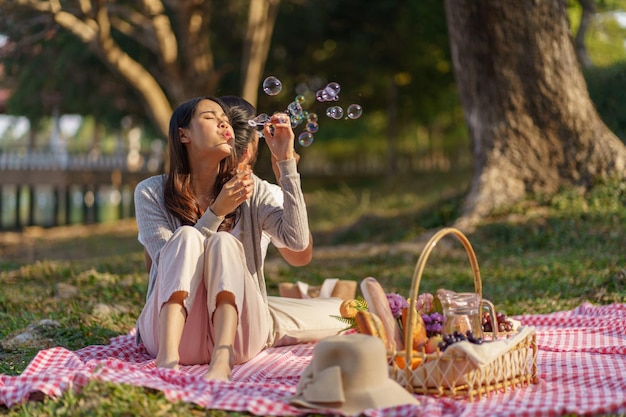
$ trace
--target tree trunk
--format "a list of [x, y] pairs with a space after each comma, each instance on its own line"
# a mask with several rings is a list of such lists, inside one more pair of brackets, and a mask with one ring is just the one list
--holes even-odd
[[280, 0], [251, 0], [249, 10], [248, 22], [243, 54], [242, 65], [242, 97], [256, 107], [258, 96], [258, 90], [262, 74], [269, 51], [273, 31], [278, 11]]
[[463, 219], [471, 224], [497, 207], [510, 205], [535, 193], [554, 194], [563, 184], [590, 187], [598, 176], [625, 175], [626, 163], [626, 147], [603, 123], [590, 100], [585, 81], [579, 67], [570, 34], [565, 0], [521, 0], [512, 2], [499, 0], [445, 0], [452, 56], [459, 93], [470, 135], [474, 166], [474, 172], [470, 190], [465, 202]]
[[594, 0], [578, 0], [582, 8], [582, 12], [581, 21], [574, 40], [575, 49], [579, 63], [584, 68], [591, 67], [593, 64], [588, 54], [585, 43], [585, 37], [592, 18], [595, 12]]

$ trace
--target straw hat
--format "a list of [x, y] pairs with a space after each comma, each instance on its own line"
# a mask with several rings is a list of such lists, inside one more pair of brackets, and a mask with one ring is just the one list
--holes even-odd
[[312, 361], [305, 369], [300, 378], [295, 396], [287, 399], [291, 404], [308, 408], [321, 409], [331, 409], [347, 415], [356, 415], [367, 409], [376, 409], [409, 404], [420, 405], [418, 401], [398, 383], [389, 377], [386, 352], [383, 343], [379, 338], [363, 334], [353, 334], [349, 335], [331, 336], [318, 342], [314, 350]]

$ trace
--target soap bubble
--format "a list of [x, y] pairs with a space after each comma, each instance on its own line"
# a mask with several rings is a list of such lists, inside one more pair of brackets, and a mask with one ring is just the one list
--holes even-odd
[[329, 100], [336, 101], [339, 99], [340, 86], [339, 84], [335, 82], [331, 82], [326, 86], [324, 90], [327, 94], [329, 98]]
[[292, 115], [290, 117], [290, 123], [292, 128], [295, 128], [302, 123], [302, 119], [298, 116]]
[[301, 105], [298, 101], [292, 101], [288, 106], [288, 112], [292, 115], [296, 116], [300, 116], [302, 114], [303, 110], [302, 106]]
[[298, 141], [301, 146], [306, 147], [310, 146], [313, 142], [314, 138], [312, 134], [307, 131], [303, 131], [298, 137]]
[[327, 84], [324, 88], [317, 91], [316, 94], [316, 100], [321, 102], [330, 101], [339, 101], [339, 93], [341, 89], [340, 85], [336, 82], [332, 82]]
[[355, 119], [359, 118], [362, 114], [362, 107], [358, 104], [351, 104], [347, 109], [347, 117], [351, 119]]
[[315, 133], [318, 131], [319, 127], [319, 125], [315, 122], [313, 121], [309, 121], [306, 126], [306, 130], [311, 133]]
[[266, 94], [273, 96], [279, 94], [282, 90], [282, 84], [280, 80], [274, 76], [268, 76], [263, 82], [263, 89]]
[[327, 108], [326, 113], [327, 116], [334, 119], [340, 119], [343, 117], [344, 113], [343, 109], [339, 106], [334, 106]]
[[316, 100], [320, 102], [323, 102], [328, 101], [328, 96], [327, 92], [323, 89], [321, 89], [316, 92]]

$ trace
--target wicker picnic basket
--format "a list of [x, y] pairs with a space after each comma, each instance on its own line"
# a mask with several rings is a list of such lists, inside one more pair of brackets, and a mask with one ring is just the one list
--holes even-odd
[[[494, 333], [485, 333], [485, 340], [493, 340], [479, 345], [472, 345], [472, 349], [487, 356], [488, 360], [478, 363], [463, 350], [447, 348], [445, 352], [426, 353], [408, 348], [401, 352], [390, 352], [390, 376], [412, 393], [460, 398], [467, 398], [472, 402], [475, 398], [526, 386], [537, 381], [537, 350], [535, 329], [531, 327], [521, 327], [515, 331], [498, 334], [494, 325]], [[415, 268], [410, 292], [409, 315], [406, 323], [414, 323], [413, 316], [416, 312], [416, 301], [418, 297], [421, 278], [428, 258], [439, 240], [448, 235], [453, 235], [462, 243], [467, 253], [473, 272], [475, 291], [482, 298], [482, 283], [477, 260], [473, 249], [467, 237], [456, 228], [444, 228], [439, 231], [429, 240], [419, 258]], [[409, 347], [413, 345], [413, 328], [408, 324], [404, 331], [405, 346]], [[490, 356], [490, 347], [491, 343], [498, 343], [495, 356]]]

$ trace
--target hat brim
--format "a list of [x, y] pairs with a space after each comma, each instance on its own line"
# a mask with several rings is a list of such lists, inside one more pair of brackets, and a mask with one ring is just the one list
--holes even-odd
[[350, 416], [357, 415], [368, 409], [381, 409], [405, 405], [420, 405], [419, 401], [399, 384], [391, 379], [375, 386], [369, 387], [357, 393], [346, 393], [346, 401], [340, 403], [336, 402], [328, 403], [307, 401], [302, 394], [286, 398], [285, 399], [289, 404], [311, 409], [330, 410], [337, 411]]

